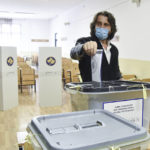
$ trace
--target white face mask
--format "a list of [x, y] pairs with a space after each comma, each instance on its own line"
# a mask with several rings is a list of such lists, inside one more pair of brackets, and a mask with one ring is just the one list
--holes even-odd
[[109, 30], [105, 28], [96, 27], [96, 32], [95, 33], [96, 37], [100, 40], [104, 40], [108, 38], [108, 36]]

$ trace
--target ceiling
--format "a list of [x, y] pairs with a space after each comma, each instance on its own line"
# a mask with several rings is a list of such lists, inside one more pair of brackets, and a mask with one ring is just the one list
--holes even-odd
[[82, 2], [86, 0], [0, 0], [0, 18], [30, 18], [45, 19], [49, 19], [54, 17], [66, 11], [67, 10], [75, 7], [82, 3]]

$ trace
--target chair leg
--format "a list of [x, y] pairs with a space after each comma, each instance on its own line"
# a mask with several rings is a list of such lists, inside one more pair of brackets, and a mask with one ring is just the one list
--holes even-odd
[[65, 90], [66, 81], [65, 77], [63, 80], [63, 87]]
[[22, 85], [20, 86], [21, 88], [21, 94], [22, 92]]
[[36, 79], [35, 81], [35, 84], [34, 87], [36, 93]]

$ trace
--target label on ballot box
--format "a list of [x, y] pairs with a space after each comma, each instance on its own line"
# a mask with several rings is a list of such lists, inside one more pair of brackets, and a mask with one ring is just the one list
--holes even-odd
[[105, 102], [103, 103], [103, 107], [104, 109], [116, 114], [130, 121], [135, 123], [140, 126], [143, 126], [143, 111], [144, 99], [140, 98], [142, 99], [132, 99], [119, 101]]

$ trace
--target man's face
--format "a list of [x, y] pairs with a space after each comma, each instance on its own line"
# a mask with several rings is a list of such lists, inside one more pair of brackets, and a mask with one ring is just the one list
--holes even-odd
[[97, 19], [97, 21], [95, 27], [96, 29], [96, 27], [105, 28], [109, 30], [109, 35], [111, 32], [111, 27], [109, 21], [108, 23], [108, 18], [106, 16], [100, 15], [99, 15]]

